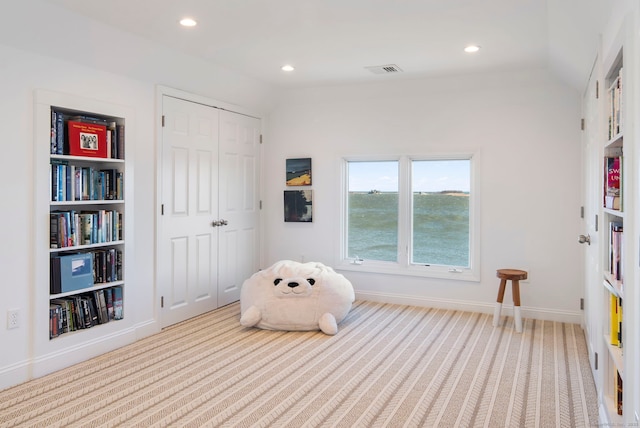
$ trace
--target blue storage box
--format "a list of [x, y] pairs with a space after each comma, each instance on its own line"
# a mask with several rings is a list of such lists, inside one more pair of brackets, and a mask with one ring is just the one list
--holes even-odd
[[50, 290], [52, 294], [56, 294], [69, 292], [92, 287], [94, 285], [93, 268], [93, 253], [74, 253], [76, 254], [58, 255], [51, 257], [51, 273]]

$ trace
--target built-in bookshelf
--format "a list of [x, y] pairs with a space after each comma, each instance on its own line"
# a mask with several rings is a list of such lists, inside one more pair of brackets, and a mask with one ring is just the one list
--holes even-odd
[[602, 241], [604, 264], [602, 298], [603, 330], [602, 335], [604, 355], [603, 362], [602, 408], [606, 411], [609, 423], [623, 423], [625, 410], [624, 399], [625, 360], [624, 356], [625, 320], [623, 315], [625, 288], [628, 284], [626, 280], [625, 251], [629, 246], [625, 244], [625, 220], [627, 205], [625, 201], [626, 187], [625, 165], [630, 164], [625, 157], [624, 132], [625, 95], [624, 87], [625, 83], [623, 50], [621, 48], [607, 66], [604, 76], [604, 112], [603, 116], [605, 133], [604, 154], [602, 166], [602, 202], [603, 220]]
[[[130, 340], [132, 323], [128, 320], [127, 285], [127, 270], [130, 266], [130, 253], [127, 228], [133, 205], [131, 196], [132, 190], [127, 146], [132, 114], [129, 108], [89, 98], [38, 89], [35, 95], [34, 167], [35, 171], [35, 239], [34, 342], [34, 353], [46, 372], [121, 346]], [[79, 348], [84, 350], [77, 356]]]
[[123, 257], [124, 233], [123, 229], [124, 209], [124, 173], [125, 119], [101, 114], [100, 112], [75, 111], [61, 106], [51, 106], [50, 168], [50, 269], [49, 336], [51, 340], [63, 334], [79, 331], [123, 319]]

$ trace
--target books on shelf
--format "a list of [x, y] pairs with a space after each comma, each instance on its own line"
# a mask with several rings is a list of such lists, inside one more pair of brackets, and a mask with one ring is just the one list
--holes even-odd
[[122, 251], [117, 247], [89, 252], [57, 254], [52, 255], [50, 259], [50, 294], [57, 294], [89, 288], [101, 284], [105, 284], [122, 280]]
[[[90, 328], [94, 326], [107, 323], [113, 321], [123, 319], [122, 302], [122, 288], [118, 286], [61, 298], [57, 298], [50, 300], [49, 318], [50, 332], [50, 338], [57, 337], [64, 333]], [[120, 302], [119, 314], [109, 309], [109, 299], [116, 294], [116, 290], [119, 290]], [[115, 304], [111, 301], [111, 305]]]
[[52, 159], [50, 164], [51, 186], [51, 201], [57, 202], [66, 201], [81, 201], [94, 200], [98, 201], [107, 200], [123, 200], [124, 196], [124, 173], [116, 169], [99, 169], [88, 166], [81, 166], [69, 163], [68, 161], [59, 159]]
[[70, 210], [66, 211], [54, 211], [50, 212], [50, 248], [57, 249], [82, 245], [87, 245], [113, 242], [122, 240], [123, 236], [123, 213], [116, 210], [103, 210], [83, 211]]
[[623, 126], [623, 115], [622, 113], [624, 108], [623, 89], [623, 68], [620, 68], [617, 76], [613, 80], [608, 90], [608, 107], [607, 105], [608, 113], [608, 137], [610, 141], [622, 132]]
[[124, 145], [125, 129], [123, 124], [94, 115], [68, 113], [64, 110], [52, 107], [51, 114], [51, 128], [50, 153], [56, 155], [66, 155], [120, 159], [124, 159]]

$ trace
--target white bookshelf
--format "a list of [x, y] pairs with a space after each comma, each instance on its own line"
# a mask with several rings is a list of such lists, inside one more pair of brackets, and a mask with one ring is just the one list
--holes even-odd
[[[134, 124], [132, 110], [127, 107], [85, 97], [37, 89], [35, 93], [34, 114], [34, 222], [33, 235], [35, 264], [32, 315], [32, 329], [34, 365], [34, 377], [42, 375], [101, 354], [129, 343], [135, 339], [132, 313], [135, 307], [128, 300], [129, 289], [134, 286], [128, 281], [128, 272], [132, 265], [132, 241], [133, 187], [131, 163], [131, 137]], [[119, 158], [74, 156], [51, 153], [52, 109], [68, 115], [79, 114], [101, 118], [120, 125], [124, 141]], [[77, 296], [93, 296], [95, 292], [114, 290], [114, 286], [122, 289], [123, 319], [102, 319], [102, 323], [95, 322], [91, 327], [62, 332], [56, 329], [56, 337], [51, 337], [51, 324], [50, 309], [53, 299], [62, 300]], [[56, 292], [51, 289], [50, 266], [52, 257], [77, 253], [93, 254], [102, 251], [110, 252], [112, 256], [120, 254], [120, 273], [116, 272], [101, 281], [79, 289]], [[61, 163], [80, 168], [92, 168], [97, 171], [105, 170], [122, 175], [120, 196], [99, 196], [86, 200], [56, 200], [52, 193], [52, 165]], [[113, 228], [89, 242], [79, 237], [70, 246], [52, 245], [50, 234], [50, 213], [55, 212], [73, 212], [78, 213], [87, 211], [101, 213], [104, 218], [113, 222]]]

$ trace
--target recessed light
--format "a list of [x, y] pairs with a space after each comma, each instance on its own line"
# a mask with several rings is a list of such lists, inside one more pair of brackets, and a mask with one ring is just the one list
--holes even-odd
[[464, 50], [465, 52], [470, 53], [474, 53], [479, 51], [480, 50], [480, 46], [474, 45], [470, 45], [464, 48]]
[[288, 72], [290, 72], [294, 70], [295, 68], [291, 65], [283, 65], [281, 68], [281, 70]]
[[179, 22], [182, 26], [189, 27], [193, 27], [197, 25], [197, 23], [194, 19], [190, 18], [184, 18], [179, 21]]

